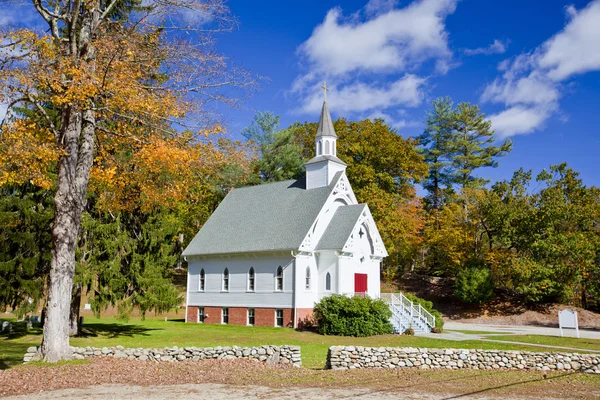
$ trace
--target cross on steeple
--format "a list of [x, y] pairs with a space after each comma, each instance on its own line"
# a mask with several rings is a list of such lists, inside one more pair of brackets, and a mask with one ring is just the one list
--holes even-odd
[[324, 88], [324, 101], [326, 101], [326, 95], [327, 91], [331, 90], [326, 86], [326, 81], [324, 81], [324, 83], [321, 87], [323, 90]]

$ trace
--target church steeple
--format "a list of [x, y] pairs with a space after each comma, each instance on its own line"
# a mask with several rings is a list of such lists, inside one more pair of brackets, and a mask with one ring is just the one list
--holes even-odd
[[326, 102], [324, 101], [315, 140], [316, 150], [316, 156], [327, 155], [336, 156], [336, 145], [337, 137]]
[[347, 165], [337, 157], [336, 145], [337, 137], [327, 105], [326, 100], [326, 94], [328, 90], [325, 83], [323, 87], [325, 96], [315, 139], [315, 157], [305, 164], [306, 170], [306, 189], [310, 189], [327, 186], [331, 183], [336, 173], [345, 171]]

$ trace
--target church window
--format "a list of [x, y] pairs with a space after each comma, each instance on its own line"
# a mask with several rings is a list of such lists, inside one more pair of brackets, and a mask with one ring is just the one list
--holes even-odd
[[223, 275], [222, 290], [225, 291], [229, 291], [229, 273], [228, 268], [225, 268]]
[[199, 307], [198, 316], [198, 322], [202, 324], [205, 318], [205, 311], [204, 307]]
[[317, 154], [319, 157], [322, 153], [322, 143], [323, 142], [319, 141], [317, 143]]
[[249, 308], [247, 311], [247, 323], [249, 326], [253, 326], [255, 323], [255, 309], [253, 308]]
[[199, 291], [205, 291], [205, 273], [204, 269], [201, 269], [199, 276]]
[[310, 267], [307, 267], [306, 271], [305, 284], [305, 288], [306, 290], [310, 290], [311, 278], [311, 276]]
[[228, 308], [222, 308], [222, 324], [228, 324], [229, 320], [228, 315]]
[[330, 291], [331, 289], [331, 274], [329, 273], [326, 274], [325, 283], [325, 287], [326, 291]]
[[276, 312], [276, 326], [279, 327], [283, 327], [284, 323], [283, 310], [281, 309], [277, 309]]
[[255, 289], [255, 272], [253, 267], [251, 267], [248, 274], [248, 290], [250, 291], [254, 291]]
[[329, 141], [326, 140], [325, 143], [325, 154], [329, 154]]
[[281, 266], [279, 266], [276, 273], [276, 291], [283, 291], [283, 270]]

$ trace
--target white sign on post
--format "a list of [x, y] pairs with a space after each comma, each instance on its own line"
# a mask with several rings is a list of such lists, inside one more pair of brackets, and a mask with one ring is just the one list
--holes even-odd
[[563, 336], [563, 328], [575, 328], [577, 338], [580, 338], [578, 324], [577, 312], [573, 311], [569, 309], [564, 309], [558, 313], [559, 321], [559, 325], [561, 336]]

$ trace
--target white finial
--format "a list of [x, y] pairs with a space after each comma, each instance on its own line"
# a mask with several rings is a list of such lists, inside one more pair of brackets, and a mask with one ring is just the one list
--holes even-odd
[[326, 86], [326, 82], [325, 80], [323, 86], [320, 87], [324, 89], [324, 101], [326, 101], [326, 95], [327, 91], [331, 90]]

